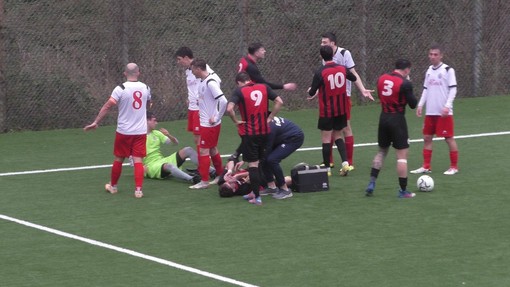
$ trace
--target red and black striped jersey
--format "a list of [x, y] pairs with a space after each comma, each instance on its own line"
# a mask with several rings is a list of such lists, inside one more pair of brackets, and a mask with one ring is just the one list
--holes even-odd
[[271, 83], [266, 80], [265, 79], [262, 75], [255, 61], [248, 55], [240, 59], [238, 67], [238, 73], [241, 72], [245, 72], [249, 75], [251, 80], [255, 83], [259, 83], [268, 85], [270, 88], [275, 89], [283, 89], [283, 84], [277, 83]]
[[356, 76], [346, 69], [345, 66], [339, 65], [331, 61], [328, 61], [315, 73], [309, 93], [310, 96], [314, 96], [318, 89], [319, 113], [321, 117], [336, 117], [346, 113], [347, 101], [346, 82], [347, 80], [356, 81]]
[[246, 123], [238, 125], [238, 129], [239, 135], [264, 135], [269, 133], [270, 129], [266, 119], [269, 115], [269, 100], [275, 100], [277, 96], [275, 92], [271, 88], [264, 84], [258, 84], [251, 82], [246, 85], [235, 90], [230, 101], [237, 105], [242, 119]]
[[378, 95], [382, 108], [382, 113], [405, 113], [405, 108], [408, 103], [411, 108], [416, 108], [417, 100], [413, 93], [412, 83], [397, 72], [391, 72], [383, 75], [379, 77], [377, 85]]

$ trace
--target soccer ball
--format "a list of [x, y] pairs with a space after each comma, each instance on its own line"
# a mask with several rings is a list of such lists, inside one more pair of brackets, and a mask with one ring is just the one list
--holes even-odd
[[425, 192], [429, 192], [433, 190], [434, 186], [434, 180], [428, 175], [423, 175], [419, 177], [417, 181], [417, 187], [420, 191]]

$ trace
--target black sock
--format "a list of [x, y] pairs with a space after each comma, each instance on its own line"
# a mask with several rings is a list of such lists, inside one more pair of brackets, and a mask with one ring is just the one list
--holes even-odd
[[347, 161], [346, 150], [346, 148], [344, 140], [342, 138], [338, 138], [340, 139], [335, 140], [335, 143], [339, 152], [341, 158], [343, 163], [344, 162]]
[[406, 176], [405, 178], [399, 177], [399, 184], [402, 191], [406, 191], [408, 178]]
[[323, 162], [326, 167], [330, 167], [331, 146], [331, 143], [322, 143], [322, 150]]
[[380, 170], [375, 168], [371, 168], [370, 176], [370, 180], [371, 182], [375, 182], [377, 178], [380, 171]]
[[250, 181], [250, 185], [256, 197], [258, 197], [260, 196], [259, 191], [260, 184], [259, 177], [259, 171], [258, 167], [249, 167], [248, 169]]

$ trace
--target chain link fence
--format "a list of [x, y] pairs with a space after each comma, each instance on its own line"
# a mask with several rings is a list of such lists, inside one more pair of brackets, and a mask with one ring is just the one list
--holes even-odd
[[[320, 66], [319, 47], [322, 32], [332, 31], [337, 34], [339, 46], [350, 49], [366, 88], [374, 88], [378, 76], [392, 69], [396, 58], [407, 58], [413, 62], [412, 76], [416, 94], [420, 95], [424, 73], [428, 66], [427, 49], [434, 41], [445, 46], [445, 62], [456, 69], [458, 82], [458, 97], [484, 96], [510, 93], [510, 38], [506, 36], [510, 29], [510, 1], [457, 0], [453, 1], [427, 0], [346, 0], [342, 1], [268, 0], [198, 0], [192, 1], [122, 0], [0, 0], [0, 76], [0, 131], [37, 130], [81, 127], [92, 120], [115, 86], [123, 82], [122, 70], [126, 62], [136, 62], [142, 68], [141, 80], [150, 86], [153, 92], [153, 109], [161, 121], [181, 119], [186, 116], [186, 88], [183, 70], [176, 65], [173, 53], [181, 46], [191, 46], [196, 58], [204, 58], [223, 79], [222, 87], [227, 96], [231, 93], [239, 59], [245, 55], [250, 42], [262, 42], [267, 49], [266, 58], [258, 64], [264, 77], [273, 82], [296, 82], [299, 90], [279, 92], [289, 110], [316, 106], [305, 101], [306, 91], [312, 80], [312, 73]], [[102, 124], [113, 124], [117, 116], [112, 112]], [[355, 89], [357, 104], [363, 104]]]

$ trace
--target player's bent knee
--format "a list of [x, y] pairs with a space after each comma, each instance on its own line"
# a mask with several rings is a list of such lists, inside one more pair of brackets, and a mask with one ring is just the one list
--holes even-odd
[[189, 157], [195, 152], [194, 149], [188, 146], [186, 147], [185, 147], [181, 149], [183, 152], [185, 156], [185, 157]]

